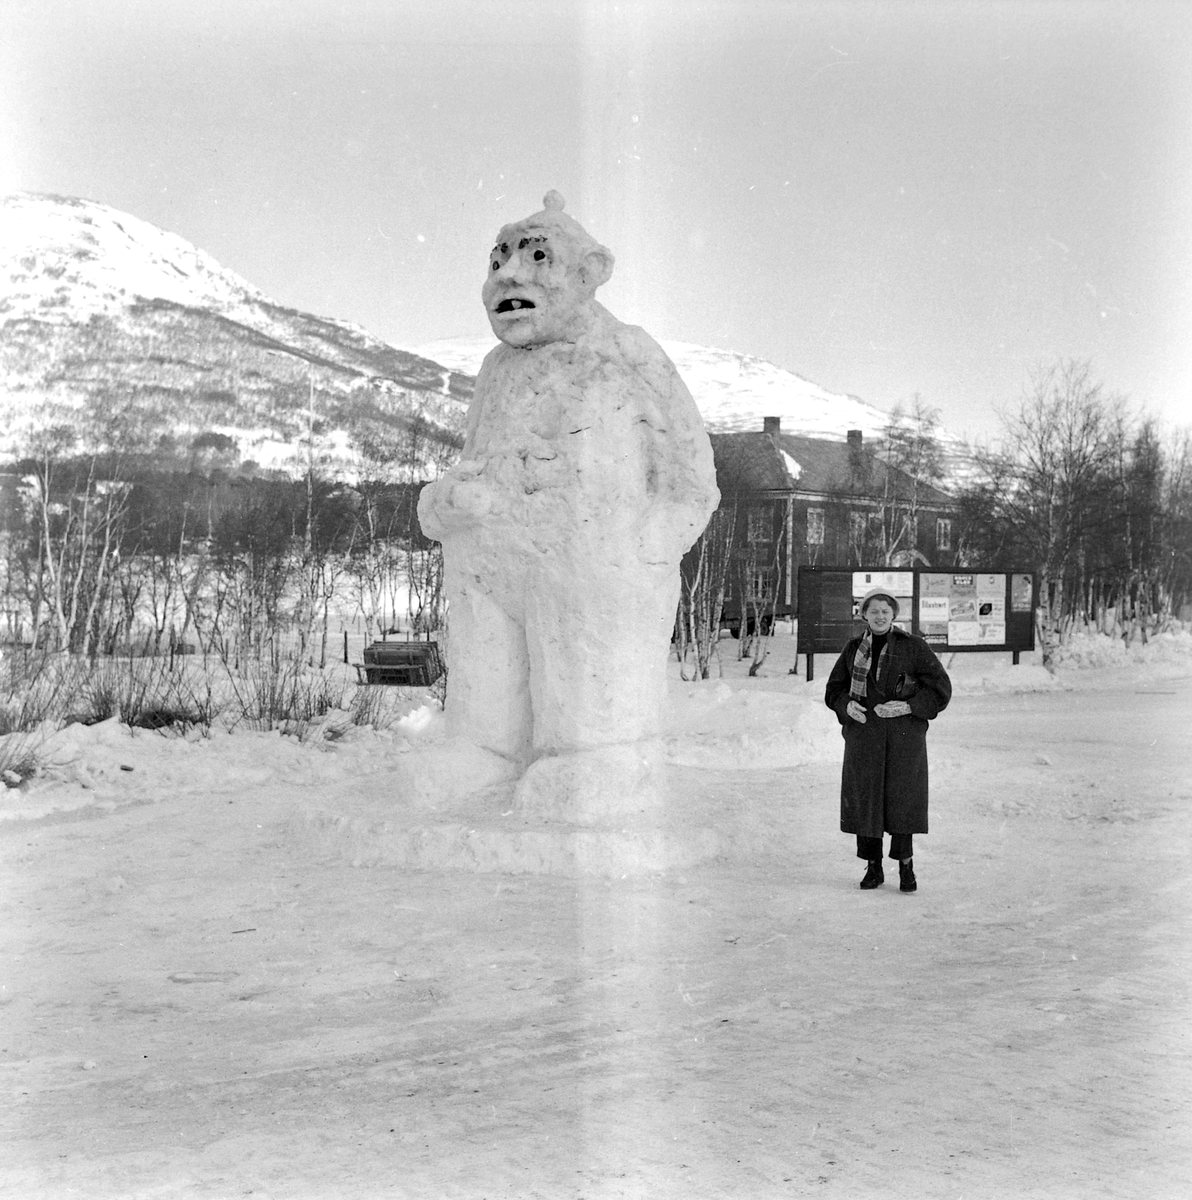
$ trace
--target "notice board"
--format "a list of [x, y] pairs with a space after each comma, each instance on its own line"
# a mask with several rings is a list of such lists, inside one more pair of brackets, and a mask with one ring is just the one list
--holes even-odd
[[1010, 651], [1016, 654], [1034, 649], [1034, 611], [1038, 601], [1038, 578], [1031, 572], [942, 571], [919, 568], [908, 570], [836, 568], [800, 566], [798, 572], [798, 654], [839, 654], [848, 640], [863, 630], [859, 609], [861, 597], [877, 587], [898, 599], [899, 613], [895, 623], [905, 631], [922, 637], [938, 652]]

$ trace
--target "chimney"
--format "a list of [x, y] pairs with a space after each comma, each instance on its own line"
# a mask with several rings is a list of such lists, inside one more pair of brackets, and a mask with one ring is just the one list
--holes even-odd
[[847, 457], [851, 479], [854, 486], [863, 483], [865, 474], [865, 457], [863, 447], [863, 431], [856, 429], [849, 429], [847, 433]]
[[781, 433], [781, 416], [765, 416], [763, 419], [763, 433], [775, 438]]

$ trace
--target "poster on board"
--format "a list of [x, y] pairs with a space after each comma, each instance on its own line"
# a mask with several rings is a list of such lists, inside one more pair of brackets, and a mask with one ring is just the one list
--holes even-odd
[[1006, 577], [1001, 574], [978, 574], [976, 578], [976, 590], [978, 633], [978, 645], [1001, 645], [1006, 639], [1005, 611]]
[[948, 632], [949, 610], [949, 602], [947, 596], [925, 596], [921, 594], [919, 599], [918, 618], [919, 634], [930, 644], [946, 645]]
[[953, 574], [951, 580], [948, 595], [949, 606], [947, 644], [951, 646], [967, 646], [980, 644], [976, 576], [969, 574]]
[[1028, 574], [1012, 574], [1011, 579], [1011, 611], [1015, 613], [1030, 613], [1032, 604], [1033, 578]]
[[1010, 651], [1016, 654], [1034, 649], [1033, 607], [1037, 593], [1036, 577], [1027, 572], [947, 571], [928, 569], [897, 570], [799, 566], [798, 650], [806, 654], [835, 653], [859, 630], [859, 600], [874, 588], [890, 593], [899, 602], [899, 626], [925, 639], [937, 651]]

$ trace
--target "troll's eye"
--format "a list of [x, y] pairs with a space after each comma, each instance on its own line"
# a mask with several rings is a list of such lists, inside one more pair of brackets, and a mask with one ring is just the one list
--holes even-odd
[[491, 264], [491, 269], [495, 272], [499, 270], [501, 265], [499, 261], [494, 259]]
[[533, 259], [536, 261], [544, 261], [548, 255], [541, 249], [534, 250]]

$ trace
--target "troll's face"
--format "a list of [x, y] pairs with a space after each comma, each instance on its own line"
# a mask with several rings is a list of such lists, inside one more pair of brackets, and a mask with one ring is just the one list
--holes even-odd
[[490, 255], [488, 276], [481, 293], [493, 331], [502, 342], [524, 349], [552, 342], [574, 340], [591, 319], [594, 291], [611, 273], [611, 255], [589, 239], [585, 241], [564, 226], [531, 219], [503, 228]]

